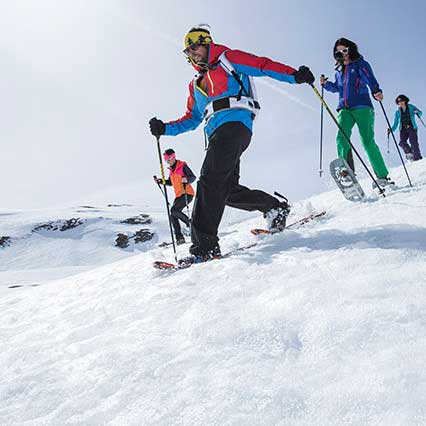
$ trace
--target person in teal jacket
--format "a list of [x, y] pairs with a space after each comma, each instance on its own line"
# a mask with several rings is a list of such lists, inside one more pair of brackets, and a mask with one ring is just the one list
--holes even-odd
[[[409, 104], [409, 98], [405, 95], [402, 94], [397, 97], [395, 101], [399, 108], [395, 111], [394, 122], [392, 128], [392, 132], [395, 132], [397, 128], [399, 128], [400, 134], [400, 140], [399, 144], [405, 153], [407, 160], [412, 161], [422, 160], [422, 156], [419, 147], [417, 131], [418, 129], [415, 116], [421, 117], [422, 111], [412, 104]], [[390, 133], [390, 129], [388, 129], [388, 134]]]

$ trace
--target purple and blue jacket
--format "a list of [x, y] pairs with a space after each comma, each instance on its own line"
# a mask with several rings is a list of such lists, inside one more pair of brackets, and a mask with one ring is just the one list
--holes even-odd
[[359, 59], [349, 63], [340, 70], [336, 71], [334, 82], [328, 81], [323, 85], [324, 89], [330, 92], [339, 92], [339, 101], [337, 110], [345, 109], [356, 109], [369, 107], [373, 108], [368, 88], [375, 94], [381, 91], [379, 84], [376, 79], [369, 63], [361, 56]]

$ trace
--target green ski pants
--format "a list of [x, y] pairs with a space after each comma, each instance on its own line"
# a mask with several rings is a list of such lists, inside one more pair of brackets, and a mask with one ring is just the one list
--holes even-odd
[[[374, 135], [374, 128], [375, 114], [373, 108], [365, 107], [367, 108], [353, 109], [341, 109], [338, 114], [337, 119], [346, 134], [350, 139], [353, 126], [357, 124], [360, 136], [361, 142], [377, 177], [380, 178], [384, 178], [388, 176], [388, 171], [379, 148], [375, 142]], [[339, 130], [336, 138], [338, 157], [348, 161], [348, 157], [351, 150], [350, 146], [340, 130]]]

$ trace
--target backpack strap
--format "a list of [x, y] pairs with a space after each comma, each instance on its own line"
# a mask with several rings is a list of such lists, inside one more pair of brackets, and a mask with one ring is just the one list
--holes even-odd
[[253, 97], [247, 90], [244, 86], [243, 82], [242, 81], [231, 62], [226, 58], [226, 51], [225, 51], [219, 56], [218, 61], [219, 63], [225, 71], [229, 74], [233, 76], [240, 86], [240, 90], [238, 96], [237, 94], [237, 99], [240, 99], [242, 95], [253, 98]]
[[260, 105], [256, 98], [256, 92], [252, 77], [249, 76], [249, 90], [246, 89], [240, 77], [231, 62], [227, 58], [224, 51], [219, 57], [217, 63], [219, 65], [230, 75], [237, 81], [240, 86], [240, 89], [238, 95], [230, 96], [214, 100], [207, 105], [204, 113], [204, 117], [207, 123], [216, 112], [232, 109], [246, 109], [252, 112], [252, 119], [254, 120], [260, 109]]

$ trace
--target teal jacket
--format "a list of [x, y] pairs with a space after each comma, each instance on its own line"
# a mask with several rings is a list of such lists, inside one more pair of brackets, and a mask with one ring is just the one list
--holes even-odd
[[[414, 105], [413, 105], [409, 103], [408, 106], [409, 111], [412, 124], [414, 129], [417, 129], [418, 127], [415, 119], [415, 115], [414, 111], [417, 111], [418, 116], [422, 116], [422, 111]], [[399, 125], [399, 130], [401, 130], [401, 115], [400, 108], [399, 108], [395, 111], [394, 122], [392, 128], [393, 133], [398, 127]]]

